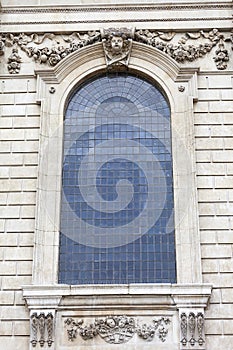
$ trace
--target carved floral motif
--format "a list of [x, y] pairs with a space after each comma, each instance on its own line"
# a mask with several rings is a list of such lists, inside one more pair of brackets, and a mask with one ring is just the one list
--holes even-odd
[[30, 318], [31, 336], [31, 341], [32, 347], [36, 347], [37, 343], [39, 343], [41, 347], [45, 347], [44, 346], [47, 341], [48, 346], [51, 347], [53, 342], [54, 324], [54, 319], [52, 313], [48, 313], [46, 316], [43, 312], [38, 315], [37, 313], [33, 313]]
[[146, 341], [152, 341], [155, 335], [163, 342], [165, 342], [168, 334], [168, 326], [171, 322], [170, 319], [162, 317], [159, 319], [153, 319], [153, 325], [148, 325], [144, 324], [141, 326], [136, 324], [135, 318], [122, 315], [120, 316], [108, 316], [105, 318], [95, 319], [94, 323], [89, 325], [83, 326], [83, 320], [78, 320], [77, 322], [71, 318], [66, 319], [65, 322], [67, 329], [67, 333], [69, 341], [74, 341], [79, 333], [83, 340], [88, 340], [92, 339], [98, 335], [106, 342], [110, 344], [122, 344], [127, 342], [136, 334], [141, 338]]
[[12, 50], [12, 52], [8, 59], [8, 70], [10, 74], [18, 73], [20, 72], [21, 64], [21, 58], [19, 54], [18, 53], [18, 48], [16, 47], [15, 46]]
[[[10, 73], [19, 73], [21, 58], [17, 50], [19, 47], [27, 56], [32, 58], [40, 64], [46, 64], [53, 67], [70, 54], [86, 46], [91, 45], [97, 42], [102, 42], [106, 61], [107, 68], [115, 68], [120, 69], [128, 66], [133, 41], [137, 41], [156, 48], [162, 51], [179, 63], [191, 62], [208, 54], [215, 47], [217, 47], [214, 59], [217, 69], [222, 70], [226, 69], [229, 58], [228, 46], [230, 42], [233, 49], [233, 34], [223, 35], [217, 28], [207, 32], [202, 31], [196, 32], [186, 32], [180, 37], [179, 33], [171, 32], [165, 32], [150, 30], [136, 30], [125, 28], [110, 28], [101, 30], [103, 31], [74, 32], [70, 34], [56, 34], [52, 33], [38, 34], [31, 34], [19, 33], [21, 34], [5, 33], [0, 36], [0, 55], [4, 55], [4, 50], [9, 47], [14, 47], [11, 55], [8, 60], [8, 69]], [[193, 41], [198, 41], [197, 45], [192, 44]]]
[[198, 349], [203, 346], [205, 342], [204, 337], [204, 316], [202, 312], [198, 312], [196, 315], [193, 311], [187, 314], [183, 312], [180, 317], [180, 325], [181, 339], [182, 349], [189, 349], [188, 345], [189, 345], [194, 349]]

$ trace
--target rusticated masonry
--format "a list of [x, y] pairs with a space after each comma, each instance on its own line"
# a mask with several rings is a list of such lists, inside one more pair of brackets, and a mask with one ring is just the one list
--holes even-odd
[[53, 343], [54, 331], [54, 319], [52, 313], [48, 313], [46, 316], [44, 313], [36, 314], [38, 313], [33, 313], [31, 316], [30, 320], [31, 330], [31, 341], [32, 347], [36, 347], [39, 343], [40, 347], [44, 347], [45, 343], [47, 343], [48, 347], [51, 347]]
[[[76, 51], [84, 47], [98, 42], [102, 42], [107, 68], [120, 68], [128, 66], [133, 42], [139, 42], [154, 47], [168, 55], [181, 64], [194, 61], [204, 56], [210, 52], [215, 48], [213, 59], [218, 70], [226, 70], [229, 59], [230, 44], [233, 49], [233, 34], [221, 33], [218, 29], [214, 29], [208, 32], [203, 31], [179, 33], [173, 32], [164, 32], [152, 30], [135, 30], [131, 28], [111, 28], [100, 31], [76, 32], [68, 34], [57, 34], [51, 33], [39, 34], [35, 33], [29, 34], [24, 34], [4, 33], [0, 35], [0, 55], [3, 55], [7, 48], [12, 47], [12, 51], [7, 60], [9, 74], [19, 73], [22, 60], [17, 48], [19, 48], [35, 61], [41, 64], [45, 64], [54, 67], [67, 56]], [[195, 46], [193, 40], [198, 43]]]
[[144, 324], [140, 325], [135, 318], [122, 315], [120, 316], [108, 316], [105, 318], [99, 318], [94, 320], [93, 324], [83, 326], [83, 320], [81, 319], [76, 321], [72, 318], [66, 318], [65, 323], [67, 330], [68, 340], [73, 341], [77, 338], [78, 334], [84, 341], [89, 340], [99, 336], [106, 342], [110, 344], [122, 344], [130, 341], [136, 334], [142, 339], [146, 341], [151, 341], [157, 336], [161, 342], [165, 342], [169, 331], [169, 325], [171, 322], [169, 318], [163, 317], [157, 319], [153, 319], [153, 323], [150, 325]]

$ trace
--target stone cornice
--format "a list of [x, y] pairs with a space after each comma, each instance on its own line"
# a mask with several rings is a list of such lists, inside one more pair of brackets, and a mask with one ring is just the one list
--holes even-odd
[[173, 11], [177, 10], [194, 9], [208, 9], [212, 10], [217, 9], [232, 9], [232, 4], [228, 2], [222, 1], [217, 2], [207, 3], [205, 2], [199, 4], [195, 2], [189, 4], [185, 3], [175, 4], [168, 4], [164, 3], [156, 4], [146, 4], [142, 6], [142, 4], [134, 4], [133, 6], [130, 4], [124, 4], [124, 7], [120, 4], [114, 4], [114, 7], [112, 4], [86, 5], [71, 5], [57, 6], [56, 8], [47, 6], [17, 6], [17, 9], [15, 6], [3, 7], [1, 11], [4, 14], [37, 13], [56, 13], [91, 12], [104, 12], [108, 11], [113, 12], [120, 11], [118, 12], [127, 11], [131, 11], [135, 12], [140, 11], [162, 11], [166, 10]]

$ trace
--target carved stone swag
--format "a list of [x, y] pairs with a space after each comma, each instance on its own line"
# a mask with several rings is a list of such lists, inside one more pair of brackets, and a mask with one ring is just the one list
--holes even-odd
[[[8, 70], [10, 74], [16, 74], [20, 72], [22, 59], [18, 52], [19, 48], [29, 57], [39, 64], [47, 65], [53, 67], [70, 54], [87, 46], [92, 45], [98, 42], [102, 42], [106, 63], [107, 69], [120, 69], [128, 67], [129, 60], [133, 42], [139, 42], [154, 47], [168, 55], [181, 64], [194, 61], [205, 56], [215, 48], [215, 56], [212, 57], [218, 70], [226, 70], [229, 59], [229, 43], [233, 50], [233, 34], [220, 33], [218, 29], [213, 29], [208, 32], [203, 31], [193, 32], [185, 32], [177, 39], [179, 33], [173, 32], [164, 32], [152, 30], [136, 30], [132, 28], [110, 28], [99, 31], [75, 32], [68, 34], [62, 34], [60, 35], [52, 33], [39, 34], [35, 33], [31, 34], [19, 33], [21, 34], [7, 33], [0, 34], [0, 56], [3, 56], [7, 48], [12, 47], [12, 51], [7, 61], [8, 65]], [[197, 46], [192, 44], [193, 41], [198, 42]]]

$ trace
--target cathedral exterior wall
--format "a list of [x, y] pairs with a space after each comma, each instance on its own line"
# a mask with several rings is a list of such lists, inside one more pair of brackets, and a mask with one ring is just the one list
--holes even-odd
[[[101, 38], [92, 43], [90, 32], [99, 32], [104, 28], [135, 28], [132, 52], [128, 65], [130, 70], [135, 71], [143, 59], [143, 54], [139, 52], [145, 47], [145, 55], [150, 56], [153, 48], [158, 58], [161, 53], [175, 64], [169, 73], [168, 62], [163, 74], [163, 58], [159, 59], [158, 78], [165, 87], [168, 77], [174, 82], [170, 91], [171, 95], [179, 94], [180, 101], [190, 101], [177, 112], [174, 108], [175, 121], [182, 122], [178, 115], [187, 112], [188, 125], [174, 125], [177, 133], [191, 130], [193, 143], [187, 144], [188, 154], [193, 156], [192, 163], [195, 187], [194, 200], [196, 214], [178, 225], [187, 227], [197, 213], [198, 218], [193, 225], [196, 237], [192, 247], [192, 237], [187, 244], [188, 253], [182, 266], [182, 249], [180, 255], [180, 281], [188, 281], [198, 297], [198, 303], [181, 286], [180, 292], [172, 288], [163, 292], [163, 288], [155, 293], [159, 304], [170, 305], [165, 314], [151, 302], [151, 309], [148, 300], [151, 291], [131, 288], [137, 308], [127, 307], [128, 298], [117, 306], [114, 297], [107, 303], [104, 298], [100, 300], [100, 308], [108, 310], [107, 315], [113, 314], [118, 315], [118, 310], [146, 322], [154, 313], [157, 317], [168, 316], [173, 320], [172, 329], [167, 341], [155, 343], [162, 350], [174, 345], [174, 349], [204, 349], [209, 350], [228, 349], [232, 348], [233, 330], [233, 181], [233, 72], [232, 1], [172, 1], [160, 1], [153, 4], [146, 1], [78, 1], [37, 1], [25, 2], [13, 0], [2, 0], [1, 4], [0, 77], [0, 238], [0, 337], [2, 349], [33, 349], [32, 315], [54, 310], [58, 312], [57, 323], [53, 325], [52, 344], [47, 339], [44, 348], [59, 349], [74, 349], [78, 347], [78, 338], [69, 342], [63, 321], [72, 315], [71, 308], [75, 305], [74, 319], [79, 314], [87, 319], [87, 323], [91, 324], [93, 316], [105, 316], [104, 312], [82, 311], [86, 306], [77, 300], [83, 291], [61, 288], [64, 293], [53, 290], [52, 271], [41, 271], [41, 266], [52, 265], [56, 258], [34, 248], [45, 245], [45, 236], [39, 235], [37, 223], [41, 224], [44, 213], [38, 211], [40, 196], [41, 146], [51, 125], [46, 125], [46, 114], [48, 124], [52, 124], [57, 115], [50, 108], [60, 103], [64, 95], [66, 80], [75, 85], [76, 74], [94, 75], [94, 68], [85, 57], [78, 67], [70, 61], [66, 67], [69, 55], [62, 55], [62, 49], [52, 56], [48, 51], [60, 45], [69, 45], [75, 33], [80, 33], [83, 48], [90, 56], [95, 55], [94, 44], [97, 56], [92, 59], [102, 72], [107, 69]], [[175, 309], [189, 313], [189, 297], [196, 316], [205, 309], [205, 344], [183, 344], [180, 318], [175, 316]], [[130, 349], [153, 349], [153, 344], [134, 337], [132, 342], [122, 345], [101, 343], [101, 339], [81, 342], [81, 349], [114, 349], [119, 346]], [[48, 206], [55, 201], [53, 193], [59, 193], [59, 184], [54, 176], [47, 199]], [[139, 310], [143, 308], [143, 299], [137, 300], [136, 295], [145, 293], [145, 312], [142, 317]], [[153, 71], [153, 59], [149, 59], [142, 74]], [[185, 260], [190, 266], [193, 276], [185, 276]], [[48, 50], [44, 57], [37, 51], [45, 46]], [[70, 53], [75, 61], [80, 59], [75, 49]], [[200, 292], [203, 283], [203, 291], [208, 285], [211, 292], [207, 299], [208, 292]], [[45, 222], [45, 229], [50, 231], [50, 222]], [[200, 247], [200, 267], [196, 258]], [[181, 239], [185, 245], [185, 233], [180, 233]], [[36, 349], [42, 348], [38, 339], [35, 344]], [[185, 301], [179, 299], [180, 294], [185, 295]], [[46, 261], [40, 264], [43, 253]], [[156, 42], [163, 43], [162, 50]], [[54, 237], [54, 247], [59, 244]], [[47, 273], [43, 282], [40, 277]], [[151, 37], [156, 38], [152, 46]], [[187, 99], [181, 97], [188, 92]], [[38, 287], [34, 295], [33, 286]], [[123, 286], [122, 295], [127, 294]], [[58, 300], [59, 307], [53, 307]], [[205, 294], [205, 302], [200, 299]], [[64, 301], [64, 295], [70, 296]], [[74, 305], [69, 301], [75, 299]], [[199, 46], [207, 44], [205, 48]]]

